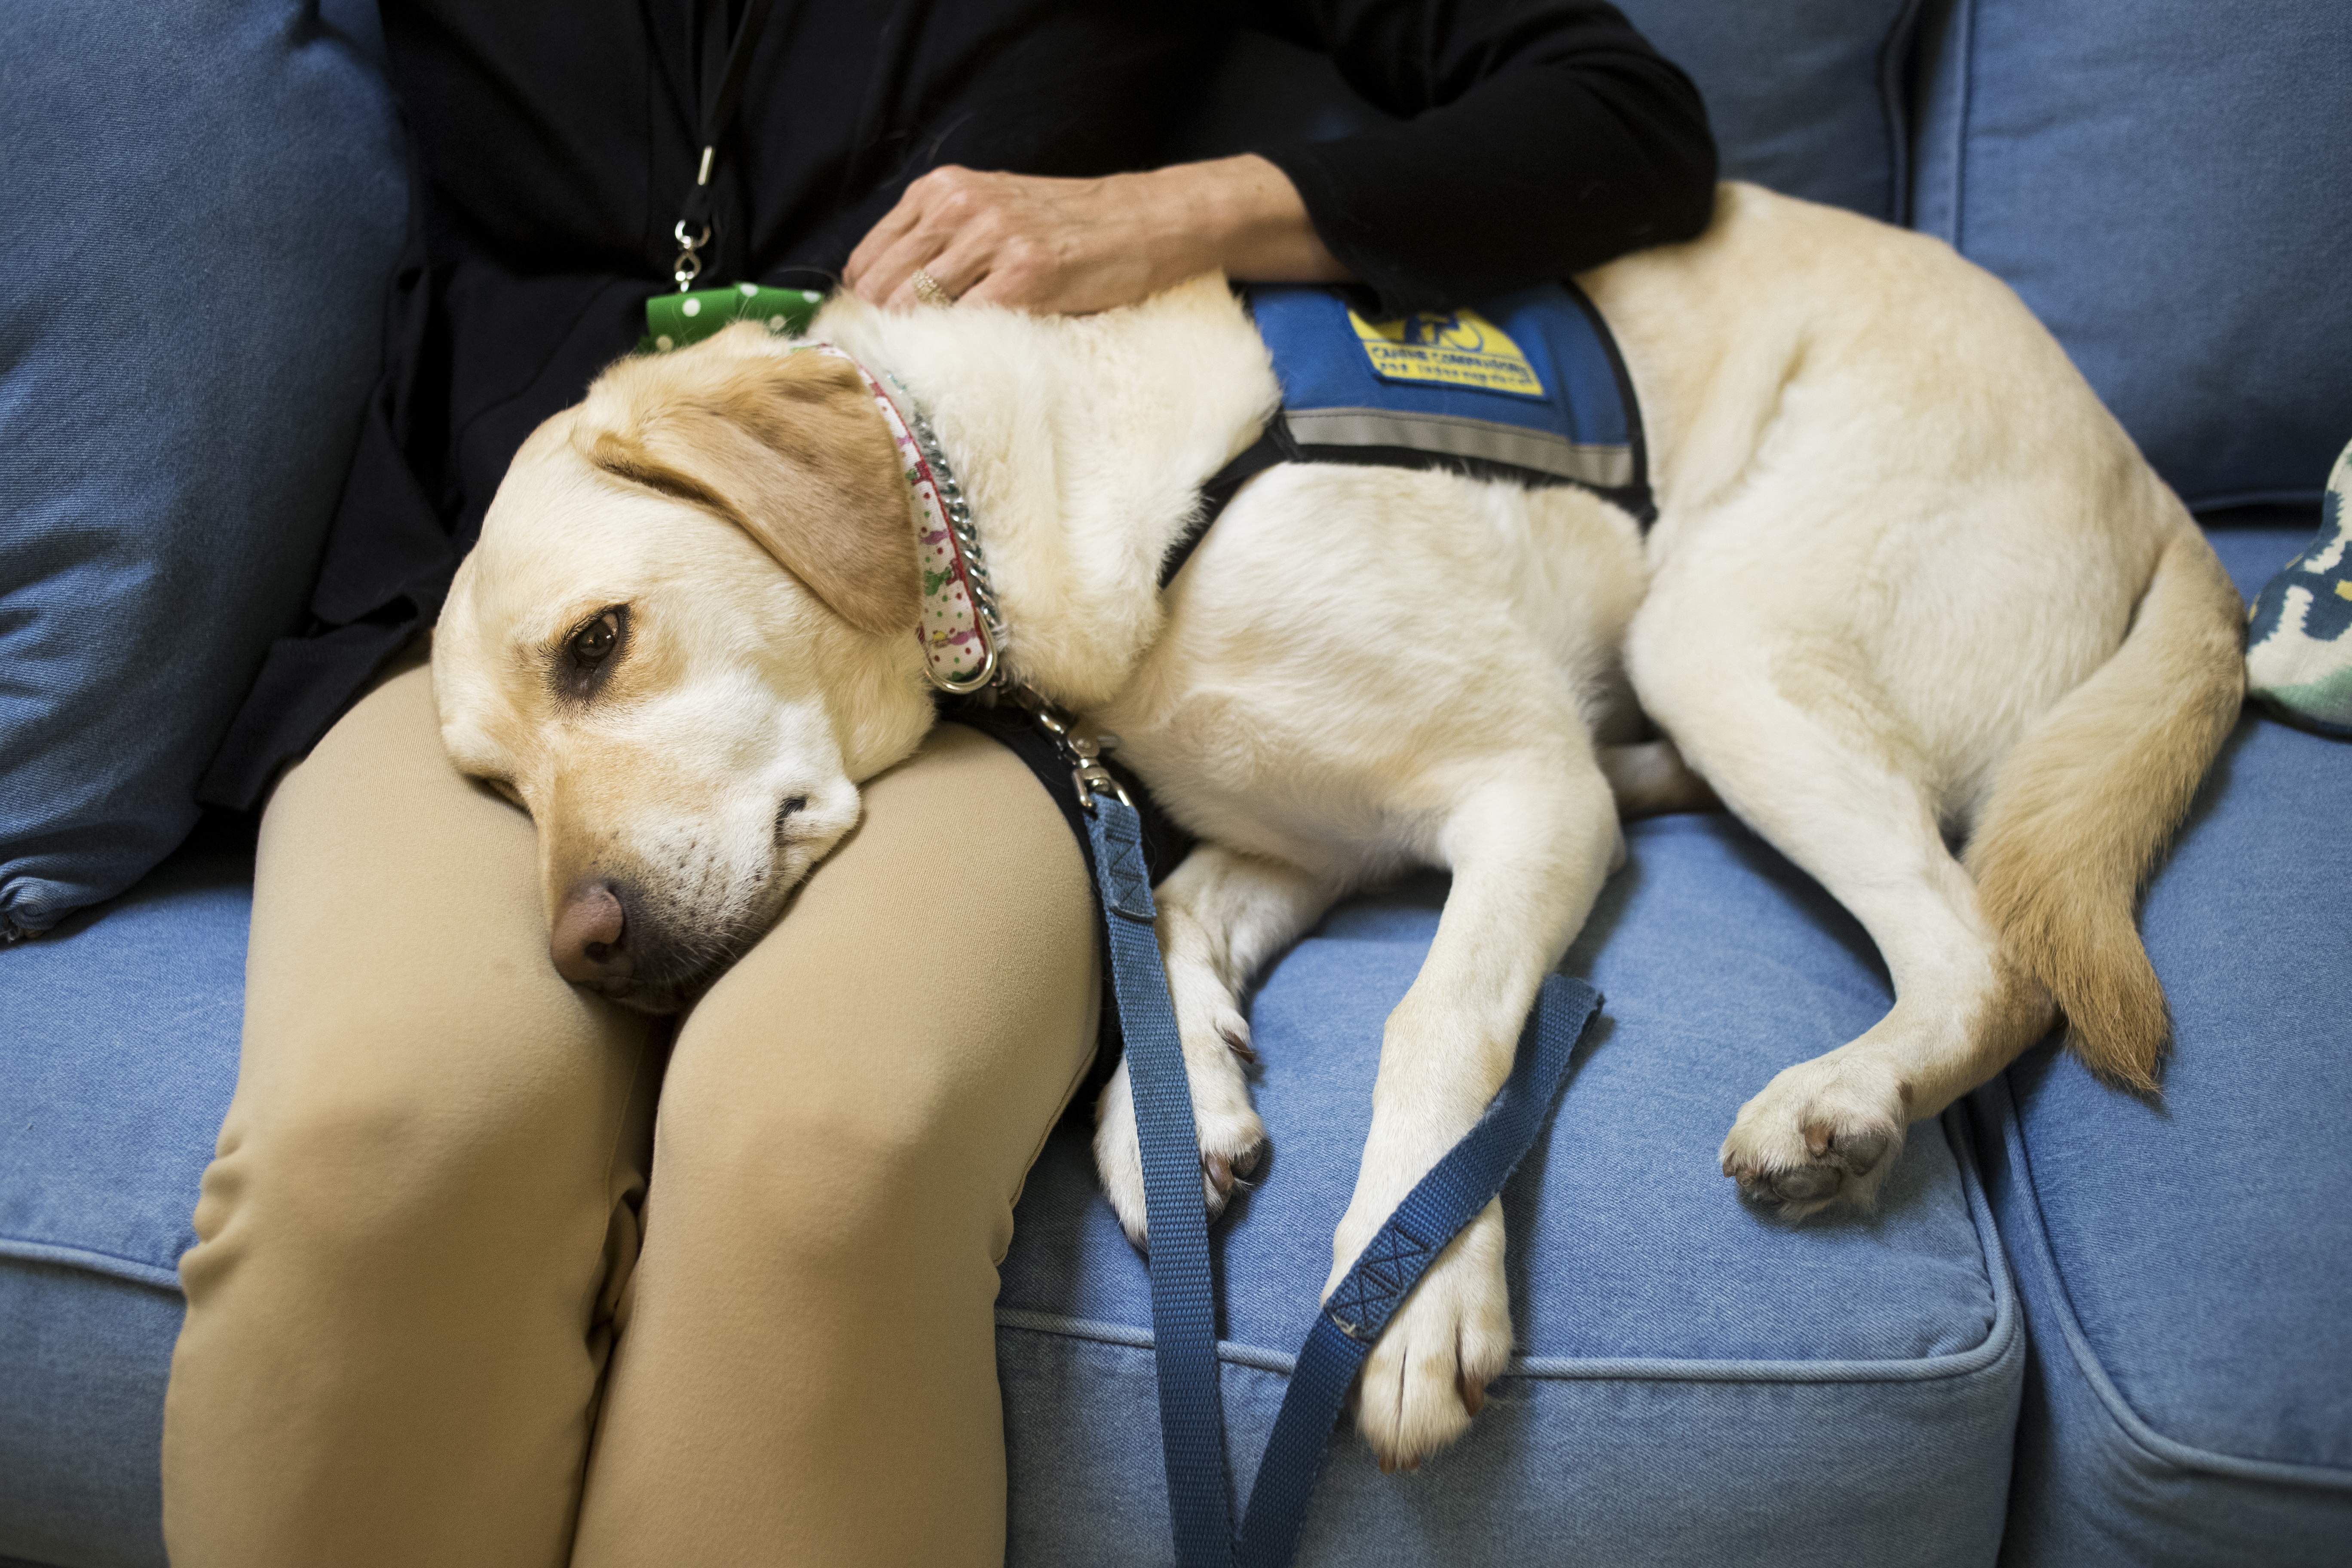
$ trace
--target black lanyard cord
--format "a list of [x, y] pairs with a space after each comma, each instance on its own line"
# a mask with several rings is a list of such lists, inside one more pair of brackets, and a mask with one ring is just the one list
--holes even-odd
[[699, 158], [695, 184], [688, 192], [673, 234], [681, 248], [674, 265], [674, 277], [681, 292], [687, 290], [702, 269], [699, 250], [711, 237], [712, 179], [718, 149], [730, 129], [740, 101], [756, 45], [775, 0], [747, 0], [714, 89], [707, 80], [703, 83]]

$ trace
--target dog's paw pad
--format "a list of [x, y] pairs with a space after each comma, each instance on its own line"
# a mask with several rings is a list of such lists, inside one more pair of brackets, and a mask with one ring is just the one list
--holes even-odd
[[1868, 1175], [1881, 1165], [1893, 1140], [1887, 1132], [1875, 1126], [1843, 1127], [1814, 1120], [1803, 1127], [1809, 1154], [1847, 1174]]
[[1723, 1173], [1736, 1182], [1743, 1198], [1794, 1220], [1842, 1202], [1866, 1209], [1902, 1149], [1907, 1106], [1900, 1083], [1882, 1073], [1818, 1059], [1785, 1070], [1741, 1110], [1719, 1152]]

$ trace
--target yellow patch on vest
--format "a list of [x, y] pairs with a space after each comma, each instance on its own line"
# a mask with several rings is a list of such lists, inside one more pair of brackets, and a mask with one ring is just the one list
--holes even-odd
[[1431, 383], [1529, 396], [1544, 396], [1543, 384], [1523, 352], [1499, 327], [1474, 310], [1463, 309], [1443, 312], [1418, 312], [1398, 319], [1371, 323], [1350, 310], [1348, 316], [1375, 374], [1383, 379]]

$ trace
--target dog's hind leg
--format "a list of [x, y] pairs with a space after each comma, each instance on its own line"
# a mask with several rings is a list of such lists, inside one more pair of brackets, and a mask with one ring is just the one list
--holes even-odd
[[[1318, 921], [1338, 896], [1339, 886], [1281, 863], [1202, 843], [1156, 890], [1158, 926], [1191, 1087], [1202, 1158], [1205, 1200], [1212, 1218], [1223, 1210], [1236, 1182], [1248, 1182], [1264, 1158], [1266, 1133], [1250, 1101], [1244, 1065], [1256, 1059], [1238, 999], [1261, 967]], [[1097, 1102], [1095, 1148], [1098, 1173], [1124, 1230], [1138, 1247], [1147, 1242], [1142, 1166], [1127, 1065], [1122, 1059]]]
[[1721, 1166], [1748, 1197], [1797, 1218], [1842, 1199], [1867, 1206], [1901, 1149], [1908, 1122], [1934, 1115], [1999, 1070], [2052, 1026], [2053, 1005], [2041, 985], [2008, 959], [1980, 910], [1974, 883], [1948, 850], [1903, 726], [1854, 666], [1802, 664], [1785, 640], [1756, 636], [1739, 658], [1711, 658], [1693, 642], [1670, 650], [1664, 636], [1644, 648], [1638, 630], [1635, 646], [1646, 704], [1730, 809], [1818, 881], [1863, 924], [1886, 963], [1896, 998], [1890, 1013], [1856, 1040], [1782, 1071], [1740, 1110], [1720, 1152]]
[[[1337, 1230], [1327, 1297], [1402, 1199], [1476, 1121], [1509, 1072], [1537, 991], [1588, 916], [1621, 842], [1613, 801], [1591, 752], [1578, 746], [1478, 760], [1479, 782], [1463, 790], [1435, 834], [1434, 850], [1454, 875], [1435, 936], [1414, 983], [1387, 1021], [1373, 1100], [1374, 1112], [1351, 1202]], [[1385, 1468], [1413, 1466], [1459, 1436], [1484, 1400], [1485, 1386], [1504, 1370], [1512, 1348], [1500, 1201], [1492, 1203], [1444, 1250], [1394, 1316], [1366, 1363], [1359, 1390], [1357, 1423]]]

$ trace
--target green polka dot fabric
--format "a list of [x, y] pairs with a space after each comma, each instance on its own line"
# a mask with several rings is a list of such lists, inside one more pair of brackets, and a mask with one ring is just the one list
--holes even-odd
[[660, 353], [696, 342], [739, 321], [755, 321], [778, 336], [803, 334], [824, 297], [812, 290], [764, 287], [746, 282], [720, 288], [656, 295], [646, 302], [646, 334], [638, 346], [641, 353]]
[[2294, 724], [2337, 738], [2352, 739], [2352, 447], [2348, 445], [2335, 465], [2325, 495], [2320, 532], [2257, 596], [2251, 615], [2246, 660], [2250, 694], [2272, 712]]

